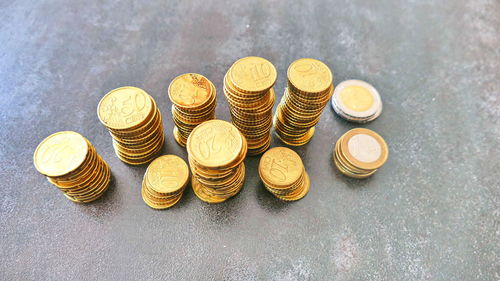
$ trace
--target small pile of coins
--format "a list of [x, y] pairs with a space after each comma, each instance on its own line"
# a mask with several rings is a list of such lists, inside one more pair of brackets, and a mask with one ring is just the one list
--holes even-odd
[[187, 149], [189, 162], [192, 174], [191, 184], [195, 194], [200, 200], [210, 203], [220, 203], [237, 194], [243, 186], [245, 177], [245, 167], [243, 161], [247, 152], [247, 144], [245, 139], [235, 126], [228, 122], [220, 120], [211, 120], [203, 123], [196, 127], [191, 133], [187, 141]]
[[376, 133], [370, 130], [362, 128], [355, 128], [345, 133], [336, 143], [333, 155], [333, 159], [336, 166], [342, 174], [350, 177], [359, 179], [366, 178], [372, 175], [387, 161], [388, 155], [388, 148], [386, 143], [382, 137]]
[[337, 85], [334, 91], [331, 101], [333, 109], [338, 115], [347, 120], [358, 123], [364, 123], [369, 122], [377, 118], [382, 113], [382, 102], [379, 93], [373, 86], [366, 82], [359, 80], [346, 80]]
[[143, 178], [141, 193], [145, 203], [152, 208], [157, 209], [164, 209], [172, 207], [179, 202], [189, 181], [189, 168], [185, 161], [181, 158], [175, 155], [164, 155], [157, 158], [150, 163]]
[[119, 159], [128, 164], [135, 165], [139, 165], [147, 163], [153, 159], [162, 149], [164, 142], [162, 119], [161, 114], [152, 97], [143, 90], [135, 87], [123, 87], [112, 90], [101, 99], [97, 110], [100, 121], [108, 130], [113, 140], [113, 145], [115, 152]]
[[194, 128], [205, 121], [215, 119], [216, 97], [216, 90], [214, 84], [202, 75], [194, 73], [187, 73], [176, 77], [170, 84], [168, 90], [168, 96], [172, 103], [172, 116], [175, 126], [173, 132], [174, 137], [178, 144], [185, 147], [187, 139]]
[[272, 127], [272, 111], [275, 100], [275, 94], [273, 87], [277, 78], [277, 73], [275, 68], [272, 63], [265, 59], [260, 57], [246, 57], [236, 61], [229, 69], [224, 78], [224, 93], [230, 106], [230, 110], [232, 118], [232, 122], [240, 131], [245, 137], [248, 143], [248, 155], [257, 155], [262, 153], [269, 148], [271, 141], [270, 131]]
[[285, 91], [280, 103], [274, 116], [274, 124], [277, 136], [286, 144], [293, 146], [298, 146], [306, 144], [311, 139], [314, 134], [314, 126], [319, 122], [320, 116], [325, 106], [328, 102], [333, 92], [333, 75], [328, 66], [317, 60], [308, 58], [305, 58], [294, 61], [289, 67], [287, 73], [288, 83], [288, 87]]
[[308, 193], [310, 186], [310, 180], [299, 155], [291, 149], [284, 147], [274, 147], [266, 152], [261, 158], [259, 165], [259, 173], [261, 180], [268, 191], [269, 191], [276, 197], [282, 200], [289, 201], [295, 201], [301, 199]]
[[48, 181], [60, 189], [69, 200], [78, 203], [87, 203], [95, 200], [102, 196], [109, 186], [111, 176], [111, 172], [106, 162], [100, 157], [91, 143], [84, 137], [78, 133], [71, 131], [62, 131], [49, 136], [40, 143], [34, 153], [34, 165], [39, 172], [47, 177]]

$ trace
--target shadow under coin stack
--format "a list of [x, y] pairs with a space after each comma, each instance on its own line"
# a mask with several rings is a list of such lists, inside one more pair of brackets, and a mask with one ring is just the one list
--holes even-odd
[[102, 196], [109, 186], [111, 176], [111, 172], [107, 164], [97, 153], [93, 145], [84, 137], [76, 132], [68, 131], [63, 131], [51, 135], [41, 142], [35, 151], [34, 156], [34, 165], [39, 172], [47, 177], [48, 181], [58, 187], [64, 194], [70, 200], [77, 203], [87, 203], [95, 200]]
[[172, 103], [172, 116], [175, 126], [173, 132], [174, 137], [178, 144], [185, 147], [187, 139], [192, 130], [198, 125], [205, 121], [215, 119], [216, 97], [216, 89], [212, 82], [200, 74], [190, 73], [179, 75], [174, 79], [169, 86], [168, 91], [168, 96]]
[[243, 186], [245, 177], [245, 167], [243, 161], [247, 152], [247, 144], [245, 139], [235, 126], [228, 122], [220, 120], [211, 120], [203, 123], [196, 127], [191, 133], [187, 141], [187, 149], [189, 162], [192, 174], [192, 179], [191, 183], [195, 194], [203, 201], [210, 203], [220, 203], [237, 194]]
[[157, 158], [150, 163], [143, 178], [141, 193], [145, 203], [152, 208], [157, 209], [165, 209], [173, 206], [179, 202], [189, 181], [189, 168], [185, 161], [181, 158], [175, 155], [164, 155]]
[[289, 201], [295, 201], [301, 199], [308, 193], [310, 186], [310, 180], [308, 175], [304, 168], [303, 163], [299, 155], [291, 149], [284, 147], [274, 147], [266, 152], [260, 159], [259, 168], [259, 175], [267, 190], [271, 192], [276, 197], [282, 200]]
[[152, 97], [143, 90], [135, 87], [123, 87], [112, 90], [101, 99], [97, 110], [100, 121], [108, 130], [113, 140], [113, 145], [115, 152], [119, 159], [128, 164], [135, 165], [139, 165], [147, 163], [153, 159], [162, 149], [164, 142], [162, 119], [161, 114]]
[[359, 179], [368, 177], [375, 173], [386, 161], [388, 157], [388, 148], [386, 143], [382, 137], [376, 133], [370, 130], [362, 128], [355, 128], [345, 133], [336, 143], [333, 155], [334, 162], [339, 171], [345, 175], [350, 177]]
[[275, 100], [275, 94], [273, 87], [277, 78], [277, 73], [275, 68], [272, 63], [263, 58], [257, 57], [245, 57], [235, 62], [230, 68], [226, 74], [224, 80], [224, 93], [230, 106], [230, 110], [232, 118], [232, 122], [240, 131], [245, 137], [248, 143], [248, 155], [257, 155], [262, 153], [269, 148], [271, 141], [270, 131], [272, 127], [272, 111]]
[[360, 80], [346, 80], [337, 85], [331, 100], [332, 106], [335, 112], [340, 116], [346, 120], [359, 123], [366, 123], [374, 120], [382, 113], [382, 103], [381, 98], [377, 90], [372, 85]]
[[286, 144], [293, 146], [298, 146], [306, 144], [311, 139], [314, 134], [314, 127], [319, 121], [322, 111], [332, 95], [333, 91], [333, 75], [330, 69], [322, 62], [314, 59], [304, 58], [295, 61], [290, 65], [287, 72], [288, 82], [288, 87], [285, 91], [280, 103], [274, 116], [274, 124], [277, 136]]

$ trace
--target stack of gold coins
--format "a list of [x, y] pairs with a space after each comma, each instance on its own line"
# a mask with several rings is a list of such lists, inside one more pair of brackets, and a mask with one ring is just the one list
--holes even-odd
[[150, 163], [143, 178], [141, 194], [145, 203], [152, 208], [157, 209], [165, 209], [171, 207], [179, 202], [189, 181], [189, 168], [185, 161], [181, 158], [175, 155], [164, 155], [157, 158]]
[[304, 58], [295, 61], [290, 65], [287, 72], [288, 82], [288, 87], [285, 91], [274, 117], [274, 124], [277, 136], [286, 144], [294, 146], [298, 146], [306, 144], [312, 137], [314, 133], [314, 126], [318, 123], [321, 114], [325, 106], [333, 93], [333, 75], [328, 66], [317, 60], [308, 58]]
[[113, 145], [115, 152], [119, 159], [126, 163], [133, 165], [139, 165], [144, 164], [152, 160], [162, 149], [164, 142], [162, 119], [161, 114], [152, 97], [143, 90], [135, 87], [123, 87], [112, 90], [101, 99], [97, 110], [100, 121], [108, 130], [113, 140]]
[[187, 139], [192, 130], [198, 125], [208, 120], [215, 119], [216, 97], [216, 89], [212, 82], [200, 74], [188, 73], [176, 77], [170, 84], [168, 90], [168, 94], [172, 104], [172, 117], [175, 125], [173, 133], [175, 139], [179, 145], [185, 147]]
[[279, 199], [287, 201], [295, 201], [301, 199], [308, 193], [310, 186], [310, 180], [299, 155], [291, 149], [283, 147], [274, 147], [266, 152], [261, 158], [259, 165], [259, 175], [267, 190]]
[[359, 80], [346, 80], [337, 85], [334, 91], [331, 103], [334, 110], [339, 116], [349, 121], [360, 123], [364, 123], [372, 121], [380, 115], [382, 111], [382, 102], [379, 93], [373, 86], [366, 82]]
[[362, 128], [355, 128], [345, 133], [336, 143], [333, 155], [333, 159], [336, 166], [340, 172], [347, 176], [360, 179], [368, 177], [375, 173], [386, 161], [388, 157], [388, 148], [386, 143], [382, 137], [376, 133], [370, 130]]
[[226, 74], [224, 80], [224, 92], [229, 104], [233, 123], [245, 137], [248, 143], [248, 155], [257, 155], [262, 153], [269, 148], [271, 141], [270, 130], [272, 126], [272, 111], [275, 100], [275, 94], [273, 87], [277, 78], [277, 73], [275, 68], [272, 63], [263, 58], [257, 57], [245, 57], [235, 62], [230, 68]]
[[211, 120], [203, 123], [196, 127], [191, 133], [187, 141], [187, 149], [189, 162], [192, 174], [192, 179], [191, 183], [195, 194], [203, 201], [210, 203], [220, 203], [237, 194], [243, 186], [245, 177], [245, 167], [243, 161], [247, 152], [247, 144], [245, 139], [235, 126], [228, 122], [220, 120]]
[[51, 135], [41, 142], [35, 151], [34, 156], [34, 165], [39, 172], [47, 177], [48, 181], [58, 187], [64, 194], [69, 199], [74, 202], [81, 203], [87, 203], [95, 200], [102, 196], [107, 189], [109, 185], [111, 177], [111, 172], [107, 164], [97, 153], [93, 145], [84, 137], [76, 132], [68, 131], [63, 131]]

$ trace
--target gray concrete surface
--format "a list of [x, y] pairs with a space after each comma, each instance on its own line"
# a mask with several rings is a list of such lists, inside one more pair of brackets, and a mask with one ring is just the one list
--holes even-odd
[[[500, 151], [500, 2], [492, 0], [444, 1], [170, 1], [5, 1], [0, 1], [0, 127], [0, 280], [499, 280]], [[320, 58], [334, 70], [336, 82], [354, 78], [368, 81], [378, 88], [385, 102], [382, 117], [365, 126], [382, 134], [390, 145], [390, 161], [369, 180], [349, 180], [338, 173], [330, 159], [334, 141], [354, 125], [338, 119], [330, 107], [326, 108], [311, 143], [298, 149], [312, 180], [312, 189], [305, 199], [291, 204], [277, 201], [261, 186], [256, 169], [259, 157], [247, 159], [247, 182], [241, 194], [224, 204], [207, 206], [188, 189], [180, 204], [167, 211], [154, 211], [141, 202], [140, 183], [145, 167], [128, 167], [114, 156], [110, 138], [96, 116], [96, 105], [104, 93], [125, 84], [141, 87], [154, 96], [162, 111], [167, 139], [164, 151], [186, 157], [186, 152], [174, 143], [166, 89], [172, 77], [185, 72], [204, 73], [221, 91], [223, 74], [234, 60], [247, 55], [263, 56], [275, 64], [280, 74], [275, 90], [282, 95], [287, 65], [299, 57]], [[111, 167], [115, 183], [101, 200], [85, 206], [73, 204], [33, 169], [32, 154], [39, 141], [58, 130], [75, 130], [87, 136]], [[217, 114], [220, 119], [229, 120], [228, 107], [223, 95], [219, 95]], [[275, 137], [273, 146], [282, 145]]]

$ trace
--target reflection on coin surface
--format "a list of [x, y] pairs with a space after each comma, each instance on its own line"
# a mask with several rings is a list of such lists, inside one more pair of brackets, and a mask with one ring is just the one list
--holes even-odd
[[171, 100], [175, 104], [186, 108], [199, 106], [206, 102], [211, 96], [211, 86], [209, 80], [203, 76], [199, 74], [193, 73], [186, 73], [188, 74], [183, 74], [175, 78], [171, 83], [169, 87], [168, 93]]
[[380, 158], [381, 152], [381, 147], [379, 143], [378, 143], [376, 139], [369, 135], [363, 134], [358, 134], [351, 137], [348, 141], [348, 146], [349, 152], [353, 157], [362, 162], [370, 163], [375, 161]]
[[34, 162], [35, 166], [40, 173], [48, 176], [55, 177], [64, 175], [78, 168], [82, 164], [86, 157], [88, 152], [88, 145], [86, 139], [78, 133], [70, 131], [63, 131], [51, 135], [41, 142], [34, 153]]

